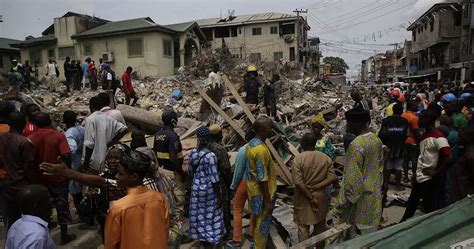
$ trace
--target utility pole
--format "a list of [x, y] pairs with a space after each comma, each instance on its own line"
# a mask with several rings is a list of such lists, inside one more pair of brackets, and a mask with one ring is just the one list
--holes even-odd
[[308, 10], [299, 9], [295, 9], [293, 12], [297, 14], [296, 28], [297, 40], [297, 50], [295, 55], [296, 57], [297, 64], [299, 67], [300, 63], [300, 43], [302, 38], [301, 37], [302, 34], [300, 32], [301, 29], [299, 23], [300, 25], [300, 20], [299, 18], [301, 13], [305, 14], [308, 13]]
[[398, 44], [396, 43], [392, 44], [389, 44], [394, 46], [393, 59], [393, 77], [392, 79], [393, 83], [397, 82], [398, 80], [396, 76], [396, 66], [397, 58]]

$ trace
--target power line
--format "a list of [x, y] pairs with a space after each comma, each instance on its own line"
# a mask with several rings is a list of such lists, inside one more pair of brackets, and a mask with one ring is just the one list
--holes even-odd
[[[335, 31], [341, 30], [356, 26], [379, 18], [384, 16], [388, 14], [392, 14], [405, 8], [409, 6], [413, 6], [412, 5], [417, 2], [410, 2], [409, 4], [401, 6], [401, 7], [394, 10], [389, 11], [377, 16], [367, 20], [363, 21], [350, 25], [340, 28], [336, 29]], [[322, 33], [324, 33], [323, 31]]]
[[332, 22], [336, 22], [338, 23], [333, 26], [339, 26], [339, 25], [348, 23], [367, 16], [377, 12], [377, 11], [382, 10], [398, 3], [399, 1], [400, 0], [395, 0], [397, 1], [384, 3], [382, 5], [371, 8], [359, 13], [354, 14], [356, 15], [346, 17], [338, 20], [331, 20]]

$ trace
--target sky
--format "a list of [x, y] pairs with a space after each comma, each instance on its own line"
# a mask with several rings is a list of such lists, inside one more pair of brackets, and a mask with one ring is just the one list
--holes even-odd
[[142, 17], [151, 17], [157, 24], [168, 24], [206, 18], [225, 16], [229, 10], [235, 10], [235, 15], [271, 12], [276, 12], [292, 14], [294, 9], [307, 9], [308, 13], [302, 15], [306, 16], [311, 29], [308, 35], [320, 37], [322, 42], [320, 47], [323, 57], [330, 56], [338, 56], [343, 58], [350, 67], [347, 75], [357, 75], [360, 68], [361, 61], [377, 53], [393, 49], [393, 43], [403, 43], [405, 39], [411, 39], [411, 34], [404, 29], [434, 3], [450, 0], [279, 0], [129, 0], [50, 0], [46, 1], [30, 0], [1, 0], [0, 5], [0, 14], [4, 22], [0, 22], [0, 37], [23, 40], [27, 35], [40, 36], [42, 31], [53, 23], [53, 18], [62, 16], [69, 11], [91, 15], [114, 21]]

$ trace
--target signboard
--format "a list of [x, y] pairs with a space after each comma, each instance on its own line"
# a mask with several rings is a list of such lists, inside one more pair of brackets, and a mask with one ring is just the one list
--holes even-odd
[[417, 65], [411, 65], [410, 68], [410, 72], [412, 73], [416, 73], [417, 71]]

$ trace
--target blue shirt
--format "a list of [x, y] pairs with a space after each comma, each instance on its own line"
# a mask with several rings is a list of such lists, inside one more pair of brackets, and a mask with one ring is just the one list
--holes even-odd
[[48, 227], [48, 223], [38, 217], [29, 215], [22, 215], [22, 217], [14, 223], [8, 231], [5, 249], [10, 249], [55, 249], [56, 246], [52, 238], [49, 233]]
[[233, 176], [232, 183], [230, 187], [232, 190], [236, 190], [238, 187], [243, 177], [246, 167], [247, 160], [246, 157], [246, 145], [245, 145], [240, 148], [236, 157], [234, 174]]
[[[65, 133], [66, 138], [71, 152], [71, 168], [76, 171], [80, 171], [83, 167], [82, 162], [82, 156], [84, 144], [85, 131], [84, 127], [80, 126], [76, 126], [68, 129]], [[76, 194], [82, 192], [82, 185], [74, 181], [70, 181], [69, 190], [72, 194]]]
[[84, 77], [88, 77], [88, 65], [89, 65], [88, 63], [84, 63], [82, 66], [83, 74]]

